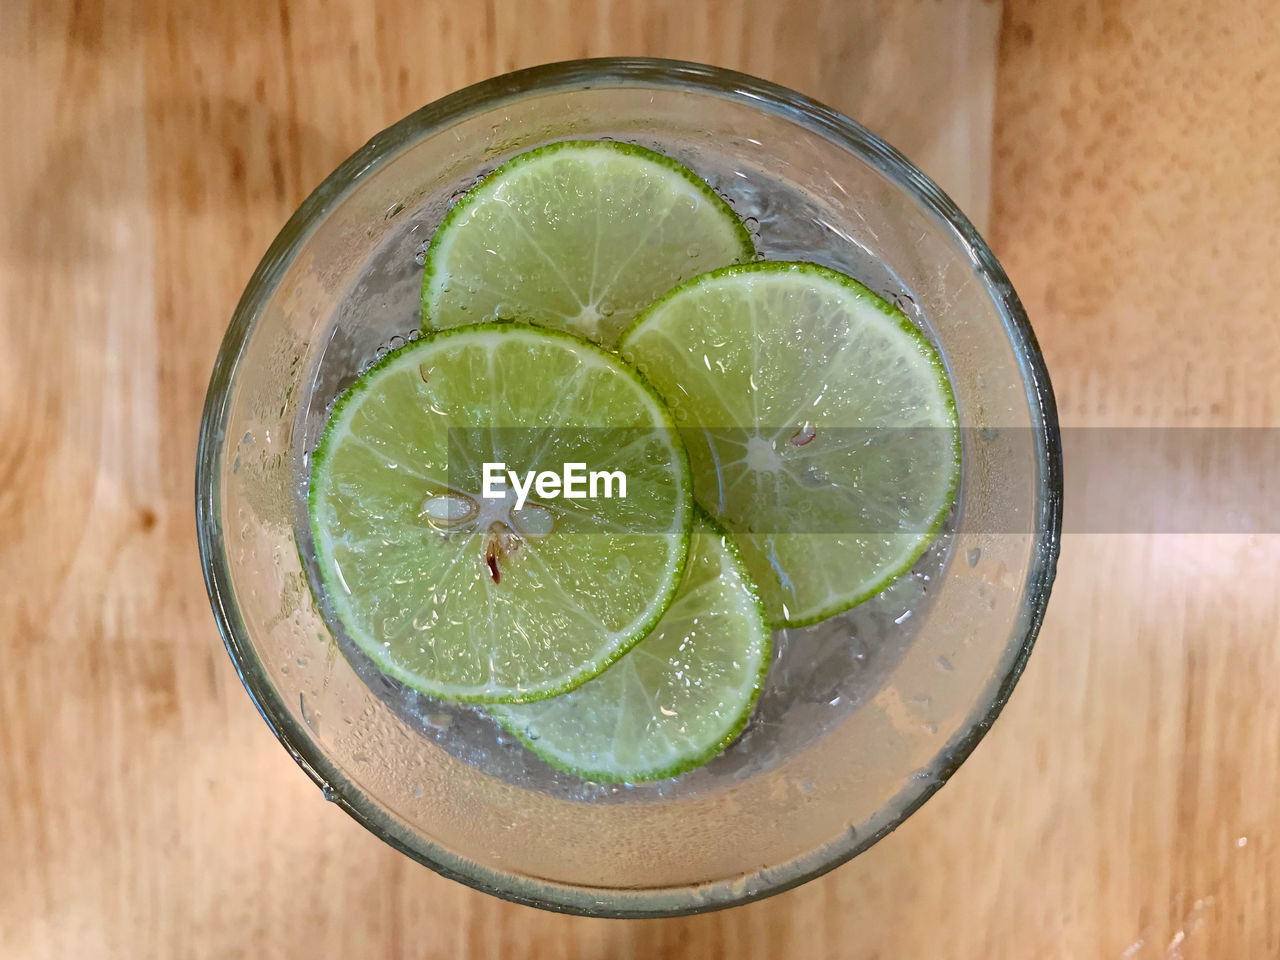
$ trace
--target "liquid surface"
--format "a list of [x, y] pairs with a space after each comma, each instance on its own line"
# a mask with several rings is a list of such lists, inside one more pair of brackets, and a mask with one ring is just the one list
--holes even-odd
[[[754, 712], [742, 734], [721, 756], [677, 779], [637, 785], [599, 785], [556, 771], [528, 752], [518, 740], [478, 708], [428, 698], [383, 675], [342, 632], [320, 589], [321, 607], [344, 654], [372, 690], [421, 736], [492, 776], [567, 799], [634, 803], [674, 795], [694, 795], [712, 788], [721, 777], [747, 778], [781, 763], [873, 698], [912, 642], [930, 604], [930, 584], [940, 580], [951, 554], [954, 507], [938, 536], [909, 572], [878, 595], [849, 611], [808, 627], [775, 631], [770, 669]], [[330, 340], [316, 369], [310, 405], [302, 410], [293, 436], [298, 488], [295, 528], [313, 587], [318, 584], [305, 501], [310, 454], [320, 439], [332, 400], [384, 352], [418, 336], [422, 271], [428, 241], [456, 198], [497, 165], [496, 159], [415, 208], [397, 213], [398, 228], [372, 258], [332, 319]], [[686, 163], [711, 184], [744, 219], [761, 256], [769, 259], [814, 261], [851, 275], [901, 308], [931, 340], [928, 326], [898, 278], [847, 235], [812, 197], [760, 171], [726, 167], [723, 159], [707, 151], [691, 153], [679, 143], [641, 142]]]

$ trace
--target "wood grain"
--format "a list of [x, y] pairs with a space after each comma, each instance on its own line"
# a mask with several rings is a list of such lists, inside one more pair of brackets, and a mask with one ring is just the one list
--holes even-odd
[[[981, 219], [993, 163], [992, 238], [1036, 324], [1069, 426], [1276, 426], [1280, 370], [1280, 14], [1272, 0], [1007, 2], [993, 79], [992, 7], [978, 3], [676, 2], [322, 0], [258, 4], [6, 0], [0, 8], [0, 621], [0, 953], [14, 960], [281, 957], [881, 958], [1249, 959], [1280, 956], [1280, 607], [1276, 535], [1081, 535], [1069, 537], [1040, 646], [1004, 717], [950, 784], [888, 841], [831, 875], [769, 902], [683, 920], [621, 923], [559, 917], [490, 900], [413, 865], [324, 802], [255, 715], [216, 636], [201, 584], [191, 509], [195, 436], [208, 370], [235, 299], [262, 251], [299, 200], [366, 137], [423, 102], [503, 69], [572, 56], [639, 53], [705, 60], [767, 76], [849, 110], [915, 157]], [[995, 79], [995, 152], [985, 149]]]

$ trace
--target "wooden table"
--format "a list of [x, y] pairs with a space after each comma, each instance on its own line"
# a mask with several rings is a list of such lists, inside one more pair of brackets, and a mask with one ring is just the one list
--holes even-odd
[[[1064, 426], [1276, 427], [1280, 344], [1280, 12], [1274, 0], [1008, 2], [995, 59], [980, 30], [999, 10], [973, 3], [719, 2], [338, 0], [249, 4], [0, 0], [0, 955], [8, 960], [180, 958], [763, 957], [1254, 960], [1280, 956], [1280, 541], [1274, 526], [1246, 534], [1072, 533], [1038, 649], [1004, 717], [950, 784], [896, 834], [853, 863], [790, 894], [734, 911], [679, 920], [625, 923], [564, 918], [502, 903], [441, 879], [388, 849], [322, 799], [256, 717], [220, 645], [206, 604], [192, 532], [193, 455], [200, 405], [215, 349], [242, 283], [288, 213], [333, 166], [377, 129], [443, 92], [514, 66], [578, 55], [631, 52], [703, 59], [763, 74], [850, 109], [918, 157], [980, 214], [992, 163], [992, 240], [1032, 315], [1057, 387]], [[1143, 503], [1177, 484], [1108, 485], [1105, 462], [1085, 477], [1068, 462], [1069, 489]], [[971, 59], [941, 60], [921, 37], [943, 34]], [[994, 152], [980, 132], [995, 82]]]

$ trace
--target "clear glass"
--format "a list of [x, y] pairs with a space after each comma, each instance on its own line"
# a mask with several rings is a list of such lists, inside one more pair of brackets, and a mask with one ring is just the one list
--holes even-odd
[[[1029, 324], [1002, 269], [968, 221], [930, 181], [899, 154], [855, 123], [797, 94], [746, 76], [688, 63], [599, 59], [537, 68], [487, 81], [432, 104], [375, 137], [324, 182], [291, 218], [256, 270], [232, 319], [210, 385], [199, 444], [197, 486], [199, 540], [209, 594], [224, 640], [251, 697], [288, 751], [331, 799], [386, 841], [437, 871], [500, 897], [557, 910], [605, 916], [669, 915], [733, 905], [784, 890], [840, 864], [888, 833], [944, 783], [994, 720], [1024, 665], [1045, 609], [1057, 559], [1061, 513], [1061, 456], [1051, 387]], [[483, 173], [514, 154], [554, 139], [606, 137], [646, 143], [689, 164], [756, 222], [757, 245], [771, 258], [814, 259], [852, 274], [901, 304], [941, 349], [952, 379], [964, 432], [961, 495], [944, 534], [910, 574], [867, 605], [806, 630], [782, 631], [758, 712], [741, 740], [713, 764], [673, 781], [634, 787], [585, 784], [544, 767], [471, 709], [434, 704], [344, 657], [310, 590], [303, 500], [308, 464], [329, 403], [369, 360], [416, 329], [420, 248], [452, 202]]]

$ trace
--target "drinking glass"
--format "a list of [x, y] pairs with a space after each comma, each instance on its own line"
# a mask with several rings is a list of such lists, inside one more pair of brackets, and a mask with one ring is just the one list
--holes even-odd
[[[993, 723], [1024, 666], [1045, 611], [1059, 548], [1062, 484], [1057, 419], [1048, 375], [1027, 318], [1002, 268], [967, 219], [925, 175], [875, 135], [820, 103], [770, 83], [712, 67], [670, 61], [609, 59], [540, 66], [477, 84], [425, 107], [374, 137], [323, 182], [289, 220], [253, 274], [230, 323], [213, 371], [199, 439], [197, 483], [198, 535], [208, 592], [224, 642], [253, 701], [287, 750], [330, 799], [387, 842], [440, 873], [507, 899], [561, 911], [601, 916], [666, 916], [737, 904], [788, 889], [853, 857], [894, 829], [946, 781]], [[585, 783], [542, 765], [475, 708], [432, 702], [376, 673], [345, 644], [315, 596], [305, 500], [309, 461], [333, 399], [378, 355], [417, 335], [422, 251], [449, 206], [482, 175], [517, 153], [556, 139], [606, 137], [645, 144], [688, 164], [732, 203], [767, 258], [813, 260], [853, 275], [902, 307], [941, 351], [953, 386], [962, 428], [962, 476], [957, 502], [943, 533], [912, 571], [875, 599], [814, 627], [775, 634], [774, 661], [752, 722], [724, 756], [675, 780], [630, 786]]]

